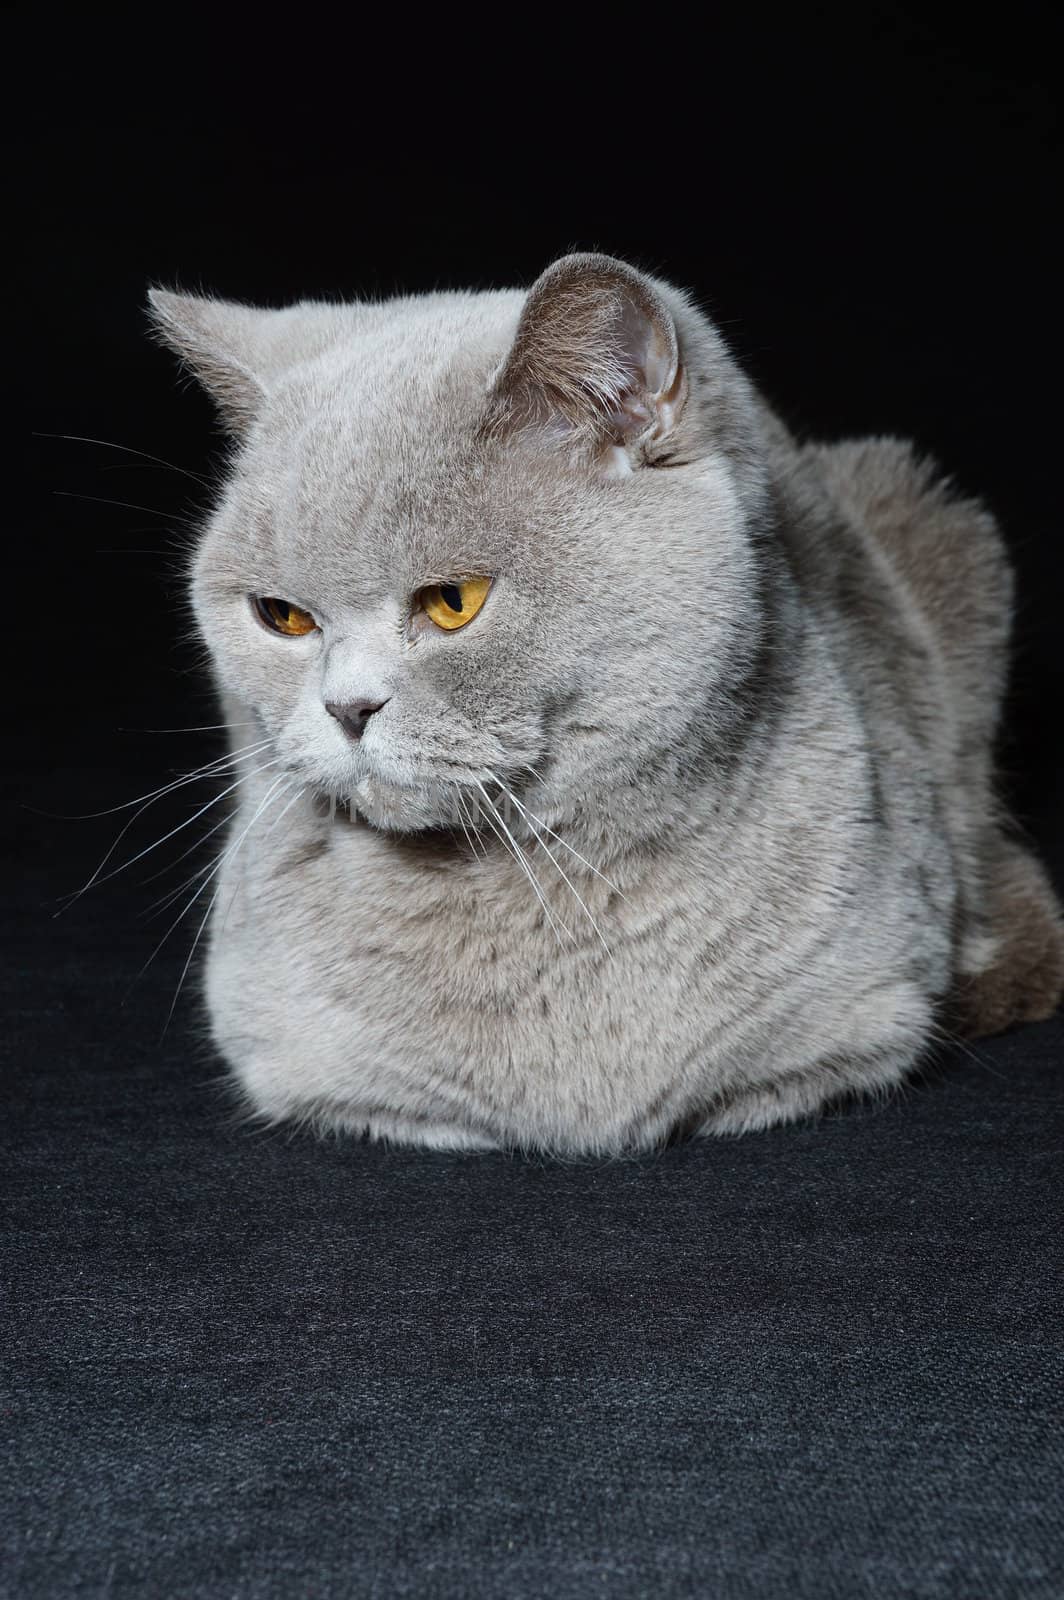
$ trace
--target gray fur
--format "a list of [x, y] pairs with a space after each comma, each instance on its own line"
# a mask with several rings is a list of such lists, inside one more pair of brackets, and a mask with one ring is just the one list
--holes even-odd
[[[1000, 961], [1010, 933], [993, 918], [993, 878], [1006, 850], [991, 791], [990, 752], [1005, 671], [1012, 582], [999, 535], [985, 509], [952, 496], [934, 469], [894, 439], [800, 448], [736, 368], [716, 331], [681, 292], [600, 256], [558, 262], [531, 291], [438, 294], [371, 304], [264, 311], [155, 292], [157, 326], [214, 392], [238, 438], [230, 478], [194, 556], [192, 599], [238, 748], [260, 728], [271, 743], [246, 769], [211, 923], [206, 989], [214, 1037], [257, 1112], [435, 1146], [525, 1146], [561, 1152], [616, 1152], [654, 1145], [678, 1129], [736, 1133], [814, 1111], [840, 1094], [894, 1086], [928, 1046], [942, 1001]], [[474, 574], [495, 576], [484, 611], [457, 633], [409, 632], [410, 595], [427, 582]], [[298, 640], [271, 636], [251, 614], [249, 594], [279, 595], [313, 612], [322, 631]], [[500, 779], [517, 798], [505, 814], [525, 866], [473, 804]], [[323, 702], [387, 701], [352, 745]], [[1021, 864], [1051, 925], [1057, 911], [1036, 863]]]

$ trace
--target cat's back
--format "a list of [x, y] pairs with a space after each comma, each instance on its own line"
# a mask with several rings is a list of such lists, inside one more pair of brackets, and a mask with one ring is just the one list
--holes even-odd
[[921, 455], [910, 442], [885, 436], [807, 447], [803, 454], [817, 475], [829, 501], [869, 557], [869, 586], [878, 588], [886, 576], [893, 599], [914, 636], [926, 641], [942, 668], [947, 688], [962, 698], [964, 715], [989, 706], [994, 719], [1002, 686], [1014, 588], [1006, 547], [994, 517], [980, 501], [960, 493], [933, 459]]

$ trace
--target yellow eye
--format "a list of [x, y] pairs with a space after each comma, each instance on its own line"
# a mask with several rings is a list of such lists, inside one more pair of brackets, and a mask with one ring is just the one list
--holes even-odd
[[417, 599], [424, 612], [439, 627], [449, 631], [461, 628], [474, 618], [484, 604], [492, 581], [490, 577], [475, 577], [451, 583], [433, 584], [419, 591]]
[[281, 598], [254, 596], [253, 601], [257, 613], [262, 622], [273, 631], [289, 637], [304, 636], [316, 630], [318, 625], [310, 613]]

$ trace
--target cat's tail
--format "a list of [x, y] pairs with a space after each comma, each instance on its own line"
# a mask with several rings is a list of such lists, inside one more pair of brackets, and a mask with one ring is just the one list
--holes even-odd
[[986, 876], [983, 917], [964, 932], [961, 944], [958, 977], [948, 1010], [949, 1025], [961, 1036], [972, 1039], [1001, 1032], [1013, 1024], [1044, 1020], [1056, 1011], [1064, 994], [1064, 918], [1055, 892], [1041, 863], [1025, 846], [996, 832]]

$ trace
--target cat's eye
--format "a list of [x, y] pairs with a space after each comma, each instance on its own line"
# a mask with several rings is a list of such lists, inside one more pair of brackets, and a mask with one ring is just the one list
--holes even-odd
[[281, 598], [253, 596], [253, 602], [258, 618], [272, 631], [290, 637], [300, 637], [315, 631], [318, 626], [313, 616], [307, 611]]
[[475, 617], [485, 602], [492, 581], [490, 577], [473, 577], [458, 581], [429, 585], [418, 592], [417, 601], [423, 611], [436, 626], [449, 631], [463, 627]]

